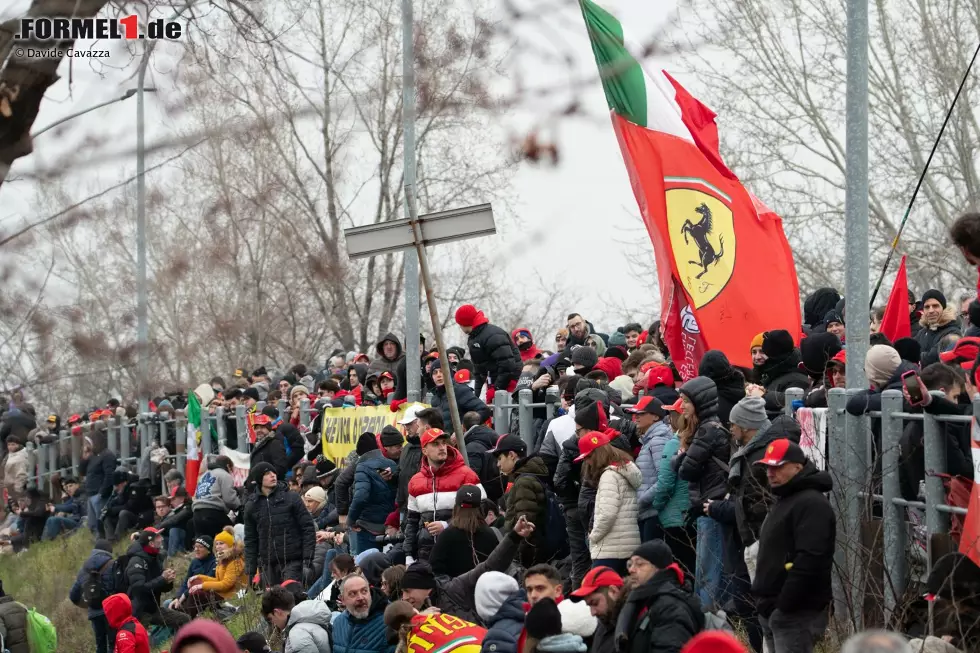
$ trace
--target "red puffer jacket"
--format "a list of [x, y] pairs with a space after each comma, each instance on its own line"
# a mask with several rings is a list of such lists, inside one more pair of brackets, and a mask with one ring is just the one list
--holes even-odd
[[479, 487], [482, 495], [487, 496], [476, 473], [463, 463], [462, 457], [457, 449], [449, 446], [447, 461], [435, 471], [423, 455], [419, 472], [410, 479], [408, 486], [407, 522], [405, 531], [408, 554], [417, 559], [425, 559], [435, 541], [423, 525], [436, 521], [448, 521], [452, 516], [456, 493], [462, 485], [473, 485]]

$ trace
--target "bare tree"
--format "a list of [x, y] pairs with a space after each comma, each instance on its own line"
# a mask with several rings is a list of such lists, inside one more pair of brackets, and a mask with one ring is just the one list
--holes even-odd
[[[844, 192], [845, 4], [834, 0], [723, 0], [719, 2], [695, 2], [697, 20], [691, 20], [690, 32], [709, 39], [717, 47], [687, 56], [706, 92], [703, 99], [718, 112], [726, 157], [747, 185], [781, 214], [795, 254], [801, 289], [843, 285]], [[870, 85], [870, 201], [871, 267], [876, 277], [892, 242], [917, 179], [976, 45], [980, 7], [976, 3], [900, 0], [896, 2], [871, 2]], [[909, 255], [910, 286], [920, 291], [930, 287], [972, 286], [974, 271], [967, 269], [959, 256], [951, 256], [945, 232], [956, 216], [974, 206], [980, 185], [974, 163], [980, 129], [970, 100], [958, 104], [901, 240], [900, 249]], [[980, 84], [975, 73], [967, 83], [963, 99], [975, 97]]]

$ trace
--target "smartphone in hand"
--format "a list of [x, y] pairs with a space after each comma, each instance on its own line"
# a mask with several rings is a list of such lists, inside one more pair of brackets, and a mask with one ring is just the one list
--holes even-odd
[[901, 380], [910, 402], [914, 406], [921, 406], [926, 402], [926, 398], [922, 388], [921, 381], [914, 370], [910, 370], [901, 376]]

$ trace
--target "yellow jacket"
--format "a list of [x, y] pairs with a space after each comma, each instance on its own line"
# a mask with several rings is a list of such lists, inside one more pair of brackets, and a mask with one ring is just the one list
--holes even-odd
[[247, 579], [245, 575], [245, 562], [243, 556], [233, 554], [229, 559], [219, 561], [216, 567], [216, 577], [202, 576], [198, 577], [203, 581], [201, 587], [202, 591], [212, 591], [220, 595], [226, 600], [234, 598], [237, 594], [238, 590], [247, 586]]

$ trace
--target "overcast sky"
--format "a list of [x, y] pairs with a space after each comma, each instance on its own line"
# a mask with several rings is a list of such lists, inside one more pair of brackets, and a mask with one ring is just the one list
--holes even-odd
[[[634, 255], [652, 256], [608, 115], [600, 83], [583, 84], [578, 95], [584, 110], [582, 116], [563, 118], [558, 125], [548, 122], [541, 134], [544, 141], [556, 140], [560, 149], [559, 166], [522, 164], [513, 179], [512, 205], [520, 217], [519, 226], [487, 241], [488, 248], [512, 248], [517, 242], [527, 246], [515, 264], [514, 283], [521, 283], [521, 269], [534, 269], [555, 286], [562, 282], [577, 289], [582, 299], [575, 307], [605, 330], [621, 324], [607, 310], [614, 306], [654, 306], [657, 292], [655, 277], [634, 278], [627, 258]], [[136, 84], [131, 76], [136, 64], [122, 42], [103, 42], [91, 47], [111, 49], [111, 57], [93, 66], [83, 60], [75, 60], [69, 86], [69, 63], [66, 59], [60, 71], [62, 78], [48, 92], [35, 125], [35, 131], [66, 116], [119, 95]], [[87, 139], [111, 136], [113, 149], [135, 148], [135, 97], [72, 120], [70, 131], [44, 133], [35, 143], [35, 153], [15, 164], [13, 174], [57, 165], [59, 154], [82, 147]], [[626, 28], [628, 41], [645, 42], [664, 23], [674, 3], [621, 2], [616, 10]], [[0, 222], [6, 230], [18, 221], [40, 216], [34, 208], [36, 190], [32, 181], [8, 181], [0, 190]], [[113, 185], [135, 173], [135, 161], [122, 161], [73, 174], [68, 187], [78, 199]], [[558, 28], [560, 47], [574, 56], [580, 77], [596, 72], [583, 23], [572, 5]], [[507, 134], [519, 134], [541, 121], [544, 105], [538, 102], [512, 114], [499, 127]], [[166, 138], [173, 125], [149, 94], [147, 114], [147, 143]], [[564, 74], [525, 57], [514, 62], [523, 71], [530, 86], [551, 82], [556, 74]], [[151, 83], [163, 89], [172, 88], [165, 48], [158, 48]], [[0, 20], [17, 15], [29, 5], [29, 0], [18, 0], [0, 9]], [[660, 67], [676, 70], [676, 62], [647, 60], [648, 71]], [[524, 39], [537, 37], [533, 24], [519, 34]], [[642, 312], [634, 316], [645, 321], [651, 316]], [[642, 247], [627, 246], [631, 240]]]

